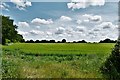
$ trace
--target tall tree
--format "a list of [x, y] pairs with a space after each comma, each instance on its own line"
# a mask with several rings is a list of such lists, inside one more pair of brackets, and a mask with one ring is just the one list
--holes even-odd
[[0, 44], [2, 44], [2, 16], [0, 16]]
[[18, 34], [18, 32], [16, 30], [18, 26], [17, 26], [13, 24], [14, 20], [10, 19], [10, 17], [8, 17], [2, 16], [2, 43], [3, 45], [7, 43], [6, 42], [9, 40], [11, 42], [23, 42], [24, 40], [22, 35]]

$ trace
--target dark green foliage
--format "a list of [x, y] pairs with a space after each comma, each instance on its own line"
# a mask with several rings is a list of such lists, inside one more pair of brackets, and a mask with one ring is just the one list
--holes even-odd
[[116, 79], [120, 79], [120, 40], [119, 42], [120, 39], [118, 39], [118, 41], [115, 46], [115, 47], [112, 52], [112, 53], [109, 57], [101, 68], [101, 72], [106, 76], [104, 77], [110, 78], [116, 80]]
[[0, 45], [2, 42], [2, 25], [1, 20], [2, 22], [2, 16], [0, 16]]
[[14, 20], [13, 20], [8, 17], [2, 16], [2, 43], [3, 45], [7, 43], [6, 40], [10, 40], [10, 42], [24, 42], [23, 36], [19, 34], [18, 33], [16, 30], [18, 26], [17, 26], [13, 24]]
[[64, 39], [63, 38], [62, 43], [66, 43], [66, 40]]
[[102, 40], [98, 43], [116, 43], [117, 41], [118, 40], [113, 40], [106, 38], [108, 39]]

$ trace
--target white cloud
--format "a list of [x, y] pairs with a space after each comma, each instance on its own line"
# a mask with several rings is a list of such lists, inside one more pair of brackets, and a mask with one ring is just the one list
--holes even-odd
[[25, 7], [25, 4], [23, 0], [11, 0], [11, 2], [12, 2], [18, 6]]
[[96, 16], [93, 16], [89, 19], [92, 21], [96, 21], [94, 22], [101, 21], [102, 20], [101, 16], [95, 15]]
[[32, 6], [32, 3], [30, 1], [24, 0], [12, 0], [10, 1], [16, 5], [16, 9], [17, 8], [20, 10], [25, 10], [26, 7]]
[[97, 25], [95, 25], [95, 27], [89, 30], [87, 34], [88, 38], [87, 36], [87, 40], [94, 41], [100, 41], [102, 38], [103, 40], [107, 38], [114, 40], [117, 39], [118, 35], [118, 31], [117, 26], [119, 25], [115, 25], [111, 22], [102, 22], [101, 24]]
[[102, 30], [99, 28], [95, 28], [92, 30], [96, 32]]
[[43, 36], [44, 32], [43, 31], [35, 30], [31, 30], [29, 33], [33, 35], [41, 35], [42, 34]]
[[83, 22], [81, 20], [76, 20], [78, 21], [75, 23], [80, 24]]
[[26, 1], [26, 6], [32, 6], [31, 2], [30, 1]]
[[47, 31], [46, 34], [47, 36], [51, 36], [53, 34], [51, 32]]
[[103, 29], [111, 29], [109, 28], [113, 29], [116, 28], [116, 25], [112, 25], [114, 24], [111, 22], [105, 22], [101, 23], [100, 25], [97, 25]]
[[0, 6], [0, 10], [4, 10], [9, 11], [9, 5], [8, 5], [5, 3], [1, 3]]
[[86, 20], [82, 20], [85, 22], [89, 22], [89, 20], [87, 18]]
[[66, 28], [65, 32], [67, 33], [65, 34], [72, 35], [76, 32], [72, 29], [74, 28], [69, 27], [67, 28]]
[[56, 29], [55, 35], [56, 34], [63, 34], [65, 32], [65, 28], [61, 27], [57, 28]]
[[1, 3], [0, 5], [0, 9], [5, 9], [5, 8]]
[[87, 29], [83, 26], [77, 26], [76, 29], [76, 31], [81, 32], [85, 32], [86, 30]]
[[85, 8], [86, 6], [87, 5], [83, 2], [75, 3], [72, 2], [67, 4], [68, 8], [72, 8], [73, 10], [76, 9]]
[[36, 18], [34, 19], [30, 22], [36, 25], [41, 25], [41, 24], [45, 25], [52, 24], [53, 23], [52, 19], [45, 20], [45, 19]]
[[105, 0], [72, 0], [70, 1], [72, 2], [67, 4], [68, 8], [72, 8], [73, 10], [76, 9], [85, 8], [91, 6], [103, 6], [105, 4]]
[[89, 0], [90, 4], [90, 5], [95, 6], [99, 5], [97, 6], [103, 6], [105, 4], [105, 0]]
[[18, 29], [18, 33], [22, 35], [25, 35], [23, 36], [30, 34], [28, 32], [20, 31]]
[[86, 17], [89, 23], [89, 21], [95, 22], [99, 22], [102, 21], [102, 17], [98, 15], [85, 14], [84, 13], [83, 17]]
[[75, 4], [75, 3], [70, 2], [72, 3], [67, 3], [68, 8], [74, 8]]
[[29, 27], [30, 25], [26, 22], [18, 22], [18, 26], [21, 27]]
[[72, 21], [72, 19], [70, 17], [66, 16], [62, 16], [61, 15], [60, 20], [65, 21]]
[[118, 31], [119, 27], [117, 24], [115, 27]]

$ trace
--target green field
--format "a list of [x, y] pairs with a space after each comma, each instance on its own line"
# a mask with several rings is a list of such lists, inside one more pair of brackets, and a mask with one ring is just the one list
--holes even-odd
[[2, 46], [3, 52], [2, 51], [3, 58], [2, 63], [3, 67], [2, 76], [5, 77], [10, 77], [29, 78], [101, 78], [103, 77], [99, 70], [102, 65], [111, 52], [115, 44], [106, 43], [102, 44], [96, 43], [59, 43], [39, 43], [41, 44], [35, 43], [36, 44], [28, 43], [17, 43], [7, 46]]
[[19, 50], [26, 53], [37, 54], [106, 54], [110, 53], [110, 52], [112, 49], [114, 45], [114, 44], [107, 43], [105, 44], [96, 44], [98, 43], [94, 44], [90, 44], [82, 43], [83, 44], [77, 43], [79, 44], [73, 43], [62, 43], [58, 44], [54, 43], [41, 43], [39, 44], [35, 43], [37, 44], [28, 43], [24, 44], [18, 43], [16, 44], [11, 45], [9, 46], [3, 46], [4, 49], [15, 50]]

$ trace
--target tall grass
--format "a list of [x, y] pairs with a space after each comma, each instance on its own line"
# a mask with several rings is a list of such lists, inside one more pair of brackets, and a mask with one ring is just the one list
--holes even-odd
[[[114, 44], [14, 44], [10, 46], [3, 46], [3, 60], [2, 67], [3, 65], [2, 72], [2, 77], [5, 78], [102, 78], [102, 74], [100, 73], [99, 69], [101, 66], [101, 65], [106, 59], [109, 55], [108, 53], [110, 52], [112, 47]], [[53, 50], [53, 55], [38, 55], [36, 54], [40, 54], [39, 52], [45, 52], [45, 54], [51, 54], [50, 50]], [[79, 52], [82, 51], [87, 50], [84, 52]], [[70, 50], [75, 50], [71, 52]], [[28, 51], [30, 50], [31, 52]], [[62, 55], [65, 54], [67, 55]], [[76, 55], [71, 55], [74, 54]], [[99, 50], [100, 48], [101, 50]], [[102, 52], [100, 51], [102, 50]], [[77, 50], [78, 52], [76, 52]], [[44, 53], [41, 53], [42, 54]], [[58, 55], [55, 55], [56, 54]]]

